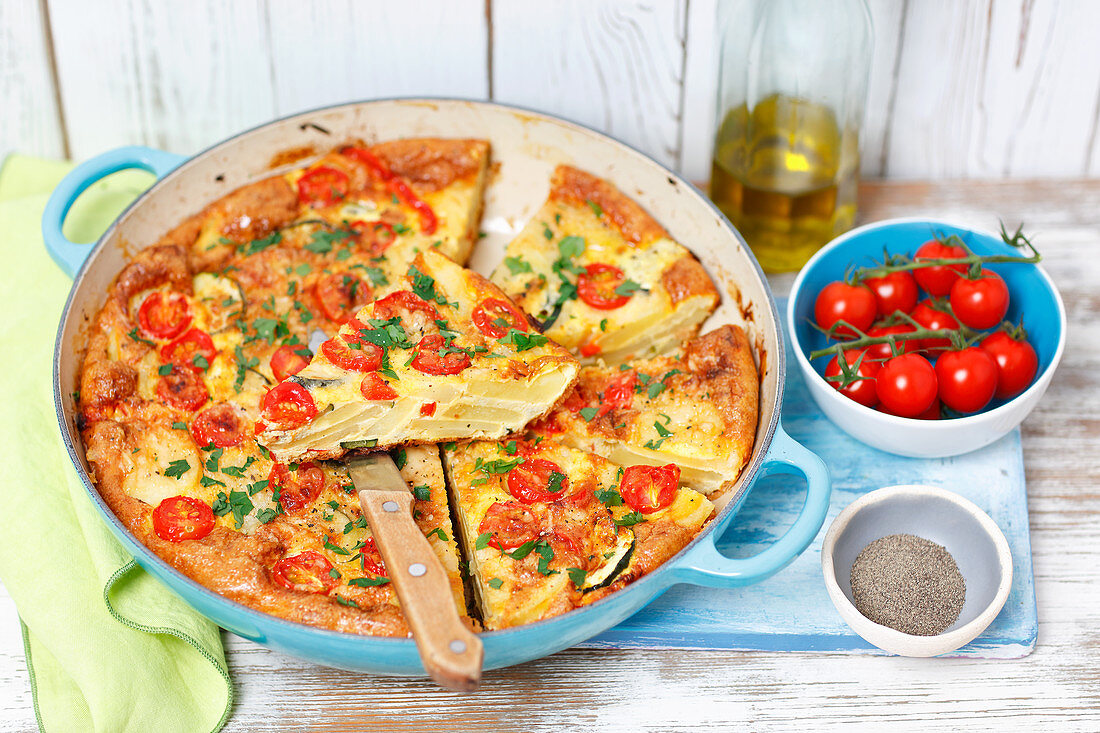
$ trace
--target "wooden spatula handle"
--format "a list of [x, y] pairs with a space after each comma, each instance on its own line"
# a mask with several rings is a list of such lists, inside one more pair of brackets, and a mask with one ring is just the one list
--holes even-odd
[[453, 690], [474, 691], [480, 682], [483, 651], [480, 639], [463, 624], [457, 611], [447, 575], [425, 536], [420, 531], [412, 517], [412, 495], [406, 491], [363, 490], [358, 493], [363, 512], [376, 539], [376, 545], [385, 562], [388, 575], [397, 593], [403, 613], [413, 633], [425, 669], [438, 684]]

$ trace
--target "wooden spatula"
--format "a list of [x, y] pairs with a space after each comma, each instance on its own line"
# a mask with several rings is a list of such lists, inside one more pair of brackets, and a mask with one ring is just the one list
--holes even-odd
[[446, 573], [426, 538], [414, 522], [412, 515], [413, 497], [390, 456], [383, 452], [361, 456], [350, 456], [344, 460], [358, 494], [363, 513], [371, 529], [417, 646], [424, 667], [437, 684], [456, 691], [473, 691], [479, 686], [483, 656], [482, 641], [463, 624], [457, 611]]

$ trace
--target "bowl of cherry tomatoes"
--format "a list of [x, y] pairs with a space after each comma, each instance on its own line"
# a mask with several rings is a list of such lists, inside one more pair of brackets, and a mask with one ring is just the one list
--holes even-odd
[[797, 275], [786, 308], [795, 359], [818, 407], [840, 428], [862, 442], [897, 455], [928, 458], [957, 455], [985, 447], [1015, 428], [1033, 409], [1048, 386], [1065, 348], [1066, 316], [1063, 301], [1047, 273], [1038, 265], [1039, 255], [1022, 231], [993, 233], [928, 219], [892, 219], [853, 229], [819, 250]]

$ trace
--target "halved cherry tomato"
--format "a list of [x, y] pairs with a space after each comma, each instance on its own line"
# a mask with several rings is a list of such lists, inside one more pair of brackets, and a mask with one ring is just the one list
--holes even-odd
[[560, 498], [568, 491], [569, 479], [557, 464], [549, 460], [537, 458], [529, 458], [507, 474], [507, 484], [509, 492], [512, 496], [527, 504], [538, 502], [550, 502]]
[[963, 412], [971, 413], [983, 409], [992, 399], [997, 387], [997, 367], [991, 355], [977, 347], [969, 347], [961, 350], [944, 352], [938, 359], [935, 366], [940, 400], [950, 408]]
[[[855, 328], [865, 332], [870, 328], [877, 314], [877, 305], [875, 296], [870, 289], [862, 285], [853, 285], [840, 281], [835, 281], [826, 285], [817, 296], [814, 307], [815, 321], [821, 329], [827, 331], [841, 319]], [[846, 338], [855, 338], [856, 334], [848, 327], [839, 327], [833, 337]]]
[[[592, 419], [595, 420], [607, 414], [613, 410], [619, 410], [628, 408], [632, 405], [637, 383], [637, 372], [632, 369], [613, 378], [605, 388], [598, 404], [597, 410]], [[583, 401], [578, 401], [572, 411], [577, 412], [586, 406]]]
[[[900, 335], [913, 332], [916, 328], [909, 324], [899, 324], [894, 326], [882, 327], [884, 326], [873, 327], [867, 332], [869, 336], [878, 337], [892, 335]], [[890, 343], [869, 345], [865, 351], [868, 359], [881, 362], [894, 356]], [[912, 353], [920, 350], [921, 342], [918, 338], [898, 341], [899, 353]]]
[[434, 320], [439, 318], [439, 313], [433, 305], [408, 290], [401, 290], [390, 294], [374, 302], [374, 318], [380, 320], [388, 320], [395, 317], [402, 318], [402, 310], [410, 314], [418, 311], [425, 314]]
[[675, 498], [679, 486], [680, 468], [675, 464], [667, 464], [663, 466], [637, 465], [624, 468], [619, 490], [626, 504], [636, 511], [646, 514], [653, 513], [670, 505]]
[[300, 371], [308, 365], [311, 355], [307, 347], [303, 345], [283, 345], [278, 348], [271, 357], [270, 365], [276, 380], [281, 382]]
[[474, 310], [472, 316], [473, 322], [482, 333], [493, 338], [503, 338], [513, 329], [524, 331], [528, 330], [526, 317], [511, 302], [498, 298], [486, 298]]
[[385, 563], [376, 547], [374, 537], [370, 537], [365, 540], [363, 545], [360, 549], [360, 560], [362, 569], [367, 573], [374, 576], [386, 576], [386, 568]]
[[997, 368], [998, 376], [995, 396], [1003, 400], [1016, 396], [1029, 386], [1034, 378], [1038, 368], [1038, 357], [1034, 348], [1026, 341], [1015, 339], [1003, 331], [998, 331], [984, 338], [979, 346], [993, 358]]
[[421, 228], [424, 233], [429, 235], [435, 232], [438, 225], [438, 218], [430, 206], [416, 195], [406, 181], [392, 172], [386, 164], [372, 152], [364, 148], [352, 146], [348, 146], [339, 151], [344, 155], [351, 157], [367, 165], [371, 172], [384, 182], [392, 193], [396, 195], [403, 203], [417, 211], [421, 220]]
[[324, 276], [314, 285], [313, 294], [319, 308], [328, 319], [340, 324], [347, 322], [355, 313], [373, 298], [372, 289], [357, 275], [347, 272], [336, 272]]
[[412, 367], [426, 374], [439, 375], [456, 375], [471, 365], [470, 355], [461, 351], [454, 351], [441, 355], [439, 351], [445, 348], [446, 342], [443, 336], [436, 334], [430, 334], [421, 339], [418, 345], [416, 354], [412, 362]]
[[285, 381], [278, 384], [265, 394], [261, 401], [261, 413], [264, 420], [282, 429], [291, 429], [299, 427], [311, 421], [317, 414], [317, 409], [312, 397], [304, 387], [292, 381]]
[[156, 291], [147, 296], [140, 306], [138, 313], [139, 324], [145, 333], [157, 339], [170, 340], [182, 333], [192, 322], [192, 314], [187, 298], [178, 292]]
[[883, 411], [903, 417], [917, 417], [929, 409], [936, 400], [938, 389], [936, 373], [930, 362], [919, 354], [904, 354], [886, 361], [876, 377], [876, 392]]
[[204, 404], [209, 398], [209, 393], [203, 378], [193, 370], [175, 365], [171, 365], [171, 372], [165, 375], [161, 375], [156, 388], [158, 396], [174, 407], [185, 410], [192, 411], [196, 410]]
[[[942, 296], [948, 294], [956, 280], [967, 272], [967, 267], [964, 263], [953, 265], [940, 265], [918, 268], [912, 271], [917, 284], [931, 296]], [[959, 259], [967, 256], [967, 252], [961, 247], [947, 244], [938, 240], [929, 240], [919, 247], [914, 256], [914, 261], [944, 259]]]
[[510, 550], [538, 537], [543, 525], [541, 514], [533, 507], [529, 507], [517, 501], [498, 502], [493, 503], [488, 509], [478, 528], [479, 534], [490, 533], [492, 536], [488, 544], [499, 550]]
[[369, 401], [384, 401], [395, 400], [398, 398], [398, 394], [381, 375], [376, 372], [368, 372], [364, 377], [361, 383], [360, 391], [364, 398]]
[[356, 233], [356, 241], [362, 246], [366, 248], [372, 257], [381, 256], [385, 251], [396, 239], [397, 235], [393, 226], [386, 222], [382, 221], [369, 222], [358, 220], [352, 222], [347, 226]]
[[[959, 327], [959, 322], [947, 312], [937, 309], [931, 301], [926, 299], [918, 304], [911, 313], [911, 317], [925, 328], [930, 330], [955, 329]], [[944, 338], [928, 338], [920, 340], [921, 349], [928, 351], [935, 350], [935, 353], [951, 347], [951, 340]]]
[[973, 279], [962, 277], [956, 280], [950, 291], [950, 302], [952, 310], [959, 321], [972, 328], [979, 329], [993, 328], [1003, 321], [1009, 306], [1009, 290], [1003, 279], [994, 272], [984, 271], [980, 277]]
[[434, 415], [436, 411], [437, 407], [437, 402], [423, 403], [420, 408], [420, 415], [426, 417], [430, 417]]
[[180, 495], [164, 499], [153, 511], [152, 519], [155, 533], [163, 540], [174, 542], [192, 539], [200, 539], [208, 535], [215, 527], [215, 519], [210, 506], [196, 498]]
[[344, 171], [328, 166], [321, 165], [308, 170], [299, 178], [297, 185], [300, 202], [308, 204], [315, 208], [330, 206], [346, 197], [349, 190], [349, 177]]
[[334, 566], [322, 555], [314, 551], [305, 551], [296, 555], [285, 557], [276, 562], [272, 570], [272, 578], [279, 585], [289, 590], [317, 594], [326, 594], [338, 585], [339, 580], [331, 575]]
[[591, 357], [599, 354], [603, 350], [600, 344], [594, 340], [583, 343], [578, 349], [581, 355], [585, 357]]
[[834, 356], [827, 365], [824, 374], [829, 384], [845, 396], [867, 407], [874, 407], [878, 402], [875, 379], [880, 369], [879, 363], [872, 361], [870, 357], [865, 351], [858, 349], [851, 349], [844, 352], [845, 359], [850, 368], [862, 357], [857, 371], [857, 375], [864, 378], [842, 387], [840, 382], [827, 379], [831, 377], [839, 377], [842, 373], [839, 362], [838, 357]]
[[338, 336], [321, 343], [321, 353], [335, 365], [349, 371], [367, 372], [377, 370], [381, 364], [383, 355], [382, 348], [374, 343], [354, 339], [354, 348], [343, 338]]
[[585, 266], [585, 272], [578, 276], [576, 285], [579, 297], [592, 308], [603, 310], [613, 310], [623, 306], [630, 300], [631, 296], [618, 294], [614, 291], [625, 282], [625, 275], [621, 269], [606, 263], [593, 263]]
[[909, 313], [917, 303], [919, 296], [918, 286], [912, 274], [904, 271], [896, 271], [880, 277], [866, 279], [862, 282], [871, 290], [875, 297], [878, 313], [884, 316], [890, 315], [899, 310], [903, 313]]
[[286, 464], [276, 463], [272, 466], [269, 476], [269, 487], [279, 493], [279, 502], [286, 513], [293, 513], [305, 507], [319, 495], [323, 489], [325, 483], [323, 471], [313, 462], [298, 463], [296, 470], [292, 472]]
[[[217, 351], [210, 336], [206, 332], [193, 328], [185, 332], [175, 340], [163, 346], [160, 351], [161, 358], [166, 362], [190, 369], [200, 371], [207, 369], [217, 355]], [[197, 357], [201, 357], [201, 361], [195, 362]], [[207, 365], [202, 367], [202, 361]]]
[[242, 442], [248, 435], [247, 421], [243, 411], [233, 405], [226, 403], [218, 403], [199, 413], [191, 424], [190, 431], [197, 445], [201, 447], [215, 446], [221, 448], [234, 446]]

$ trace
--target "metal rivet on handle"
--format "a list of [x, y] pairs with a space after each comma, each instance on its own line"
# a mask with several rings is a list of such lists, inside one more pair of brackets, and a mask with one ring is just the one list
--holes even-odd
[[465, 652], [467, 648], [467, 646], [465, 642], [461, 640], [452, 640], [449, 644], [449, 648], [453, 653], [457, 654], [461, 654]]
[[409, 566], [408, 571], [412, 576], [417, 577], [423, 576], [427, 571], [427, 566], [421, 563], [414, 563]]
[[392, 501], [386, 501], [381, 504], [383, 510], [387, 512], [398, 512], [399, 506], [396, 502]]

